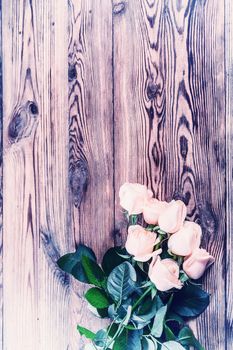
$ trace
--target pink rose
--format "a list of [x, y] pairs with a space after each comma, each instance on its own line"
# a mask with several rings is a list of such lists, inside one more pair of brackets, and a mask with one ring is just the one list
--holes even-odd
[[190, 256], [185, 258], [185, 260], [183, 264], [183, 269], [188, 276], [193, 279], [197, 279], [201, 277], [203, 274], [206, 268], [207, 268], [214, 262], [214, 258], [204, 249], [197, 248]]
[[187, 213], [187, 209], [184, 203], [180, 200], [174, 201], [176, 200], [172, 200], [166, 208], [159, 216], [158, 223], [161, 229], [166, 232], [169, 233], [173, 233], [179, 230], [183, 224], [185, 218]]
[[201, 227], [197, 224], [193, 222], [185, 221], [183, 227], [178, 231], [172, 235], [170, 237], [168, 241], [168, 247], [171, 252], [176, 255], [185, 256], [189, 255], [197, 248], [199, 248], [201, 241], [201, 236], [202, 234]]
[[134, 183], [126, 183], [121, 186], [119, 191], [120, 203], [121, 207], [128, 211], [129, 215], [142, 213], [145, 202], [150, 199], [153, 195], [152, 191], [148, 190], [146, 186], [140, 184]]
[[171, 259], [163, 259], [162, 261], [160, 257], [155, 257], [152, 261], [149, 268], [149, 276], [150, 280], [154, 283], [157, 289], [161, 291], [166, 291], [172, 288], [182, 289], [182, 284], [180, 280], [179, 279], [179, 267], [177, 263], [173, 260]]
[[165, 208], [169, 205], [167, 202], [163, 202], [153, 198], [152, 198], [146, 202], [143, 208], [143, 217], [147, 224], [152, 224], [154, 225], [158, 223], [158, 220], [159, 216]]
[[142, 226], [138, 225], [131, 225], [133, 226], [129, 226], [127, 240], [125, 246], [126, 249], [129, 254], [133, 255], [135, 260], [143, 262], [148, 260], [155, 255], [159, 254], [162, 251], [160, 250], [153, 252], [154, 247], [159, 241], [157, 237], [156, 233], [151, 232], [144, 229]]

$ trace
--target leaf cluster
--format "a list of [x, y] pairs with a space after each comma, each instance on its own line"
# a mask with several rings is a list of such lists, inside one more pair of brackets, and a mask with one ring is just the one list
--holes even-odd
[[94, 252], [89, 248], [83, 245], [79, 245], [74, 253], [70, 253], [63, 256], [57, 262], [59, 267], [64, 271], [70, 274], [76, 279], [91, 286], [85, 294], [85, 298], [96, 315], [103, 318], [109, 318], [111, 322], [108, 328], [102, 329], [95, 333], [79, 325], [77, 326], [79, 333], [92, 341], [85, 349], [120, 350], [181, 350], [193, 348], [199, 350], [205, 350], [195, 337], [192, 331], [185, 323], [187, 319], [197, 316], [205, 310], [209, 303], [209, 294], [187, 280], [181, 290], [165, 292], [158, 291], [148, 278], [148, 274], [144, 272], [145, 268], [142, 263], [136, 263], [123, 248], [111, 248], [106, 252], [100, 265], [98, 264]]

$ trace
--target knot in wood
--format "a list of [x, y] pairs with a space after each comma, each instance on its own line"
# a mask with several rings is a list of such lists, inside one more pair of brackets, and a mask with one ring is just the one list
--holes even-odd
[[180, 191], [176, 191], [173, 196], [172, 198], [175, 200], [180, 200], [184, 202], [186, 206], [187, 204], [187, 207], [191, 198], [191, 193], [188, 191], [184, 193]]
[[126, 9], [126, 3], [124, 2], [120, 2], [113, 5], [113, 14], [116, 15], [123, 15], [121, 14], [125, 13]]
[[213, 209], [211, 203], [207, 202], [204, 204], [202, 203], [198, 204], [198, 209], [199, 209], [201, 225], [207, 235], [205, 235], [205, 237], [208, 241], [208, 239], [212, 234], [215, 234], [218, 229], [218, 221]]
[[83, 159], [79, 159], [76, 163], [71, 165], [69, 173], [69, 179], [70, 187], [73, 197], [74, 205], [78, 208], [79, 208], [84, 195], [87, 189], [89, 173], [87, 163]]
[[70, 82], [76, 79], [77, 77], [77, 73], [75, 65], [73, 65], [69, 64], [68, 73], [68, 81]]
[[156, 84], [152, 82], [149, 82], [147, 88], [147, 96], [149, 100], [151, 100], [155, 99], [157, 95], [160, 88], [160, 84]]
[[39, 113], [37, 104], [34, 102], [30, 101], [28, 102], [28, 106], [29, 112], [33, 115], [38, 115], [38, 113]]
[[180, 138], [180, 153], [183, 159], [186, 160], [188, 152], [188, 142], [187, 138], [183, 135]]
[[16, 108], [13, 114], [12, 118], [8, 127], [8, 136], [11, 142], [16, 142], [23, 138], [27, 137], [31, 135], [35, 125], [35, 120], [38, 114], [38, 108], [36, 103], [32, 101], [28, 101], [27, 103], [22, 106]]
[[45, 229], [41, 228], [40, 229], [40, 236], [46, 258], [51, 262], [56, 263], [58, 259], [60, 256], [58, 249], [53, 239], [54, 235], [53, 233]]
[[154, 117], [154, 110], [153, 106], [150, 106], [150, 108], [147, 108], [147, 110], [148, 116], [151, 121], [153, 121]]

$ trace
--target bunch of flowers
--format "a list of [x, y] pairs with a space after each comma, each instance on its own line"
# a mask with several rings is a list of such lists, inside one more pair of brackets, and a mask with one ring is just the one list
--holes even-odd
[[59, 267], [72, 275], [79, 281], [93, 286], [84, 294], [91, 310], [97, 317], [108, 318], [112, 321], [106, 329], [102, 329], [95, 333], [79, 325], [78, 329], [81, 335], [85, 336], [91, 341], [85, 346], [85, 350], [97, 349], [108, 350], [181, 350], [193, 348], [200, 350], [204, 349], [185, 322], [190, 318], [196, 317], [205, 310], [209, 303], [209, 294], [201, 289], [199, 285], [193, 281], [199, 279], [203, 274], [206, 268], [212, 264], [214, 259], [205, 249], [200, 248], [202, 232], [201, 227], [196, 223], [186, 220], [187, 208], [181, 200], [165, 202], [153, 198], [153, 194], [145, 185], [126, 183], [119, 190], [120, 204], [125, 211], [128, 222], [128, 234], [125, 247], [112, 247], [105, 253], [101, 265], [98, 264], [94, 252], [89, 248], [83, 245], [78, 246], [76, 252], [67, 254], [58, 260]]

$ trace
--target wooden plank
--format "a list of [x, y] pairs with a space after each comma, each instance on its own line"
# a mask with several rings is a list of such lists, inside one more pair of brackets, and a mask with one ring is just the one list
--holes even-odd
[[3, 195], [2, 190], [3, 192], [2, 174], [3, 162], [3, 153], [2, 132], [3, 126], [2, 119], [3, 121], [2, 95], [3, 91], [2, 80], [2, 15], [1, 17], [2, 9], [2, 5], [0, 0], [0, 330], [1, 328], [0, 335], [0, 349], [3, 349], [3, 234], [2, 229], [3, 201], [2, 202]]
[[77, 342], [77, 332], [72, 323], [72, 315], [76, 310], [78, 306], [73, 299], [70, 287], [70, 279], [57, 268], [56, 262], [59, 256], [70, 250], [74, 245], [73, 237], [69, 234], [68, 201], [68, 107], [68, 64], [67, 60], [68, 44], [68, 33], [67, 29], [68, 17], [68, 3], [62, 0], [52, 0], [41, 3], [35, 2], [35, 18], [38, 18], [37, 31], [39, 46], [39, 67], [42, 74], [38, 73], [39, 89], [41, 96], [41, 120], [38, 132], [38, 195], [40, 242], [39, 256], [40, 278], [39, 308], [40, 330], [40, 338], [39, 349], [75, 349], [72, 344]]
[[[4, 215], [3, 219], [4, 225], [3, 235], [4, 245], [4, 269], [3, 273], [4, 285], [4, 327], [3, 332], [4, 348], [33, 348], [35, 344], [39, 344], [37, 319], [38, 315], [38, 301], [36, 296], [39, 290], [38, 285], [38, 248], [39, 244], [38, 233], [38, 224], [35, 205], [36, 200], [35, 171], [33, 164], [34, 153], [33, 146], [35, 142], [39, 116], [31, 111], [31, 100], [37, 107], [38, 103], [37, 74], [36, 69], [34, 32], [32, 20], [32, 10], [27, 2], [2, 1], [3, 19], [3, 45], [5, 49], [3, 53], [3, 80], [4, 92], [3, 96], [4, 124], [3, 136], [4, 158], [4, 198], [3, 205]], [[27, 327], [22, 326], [27, 323]]]
[[[188, 204], [188, 216], [201, 224], [203, 229], [203, 244], [216, 258], [216, 262], [204, 279], [204, 285], [212, 295], [211, 303], [208, 309], [192, 326], [206, 349], [225, 349], [225, 333], [224, 250], [225, 226], [225, 139], [224, 58], [224, 9], [217, 0], [201, 2], [197, 1], [172, 2], [166, 1], [146, 2], [140, 0], [133, 2], [114, 2], [114, 83], [115, 145], [116, 193], [121, 183], [128, 181], [135, 181], [147, 184], [154, 192], [157, 197], [162, 199], [181, 198]], [[121, 212], [116, 208], [116, 230], [123, 226]]]
[[70, 304], [69, 279], [56, 267], [56, 259], [67, 250], [71, 249], [72, 239], [68, 234], [68, 161], [67, 157], [68, 135], [68, 82], [67, 73], [68, 69], [67, 58], [68, 39], [67, 26], [67, 3], [61, 0], [35, 2], [30, 0], [8, 1], [3, 0], [3, 45], [5, 49], [3, 54], [4, 112], [4, 312], [4, 349], [73, 349], [71, 345], [72, 337], [76, 337], [76, 329], [72, 330], [71, 316], [75, 309], [75, 303]]
[[[69, 169], [71, 216], [71, 231], [77, 243], [82, 242], [90, 246], [96, 252], [99, 259], [103, 256], [103, 252], [112, 244], [112, 231], [114, 223], [113, 161], [113, 146], [112, 137], [113, 133], [112, 82], [112, 7], [111, 0], [97, 2], [93, 0], [74, 1], [70, 0], [69, 5], [69, 121]], [[77, 322], [94, 330], [101, 328], [105, 324], [89, 313], [86, 304], [79, 298], [79, 308], [73, 319], [73, 328]], [[78, 293], [74, 296], [77, 300], [77, 294], [81, 299], [84, 289], [80, 284], [74, 282], [73, 289]]]
[[226, 207], [227, 216], [226, 229], [226, 277], [225, 275], [226, 283], [226, 349], [229, 350], [233, 347], [233, 300], [232, 296], [233, 284], [233, 255], [232, 253], [233, 241], [232, 235], [233, 225], [233, 155], [232, 151], [233, 147], [233, 125], [232, 121], [233, 111], [233, 104], [232, 100], [233, 96], [233, 5], [231, 0], [225, 0], [225, 61], [226, 83], [226, 166], [227, 164], [226, 173], [227, 194]]

